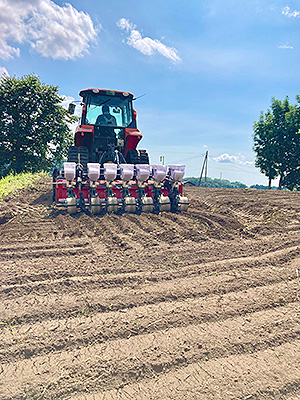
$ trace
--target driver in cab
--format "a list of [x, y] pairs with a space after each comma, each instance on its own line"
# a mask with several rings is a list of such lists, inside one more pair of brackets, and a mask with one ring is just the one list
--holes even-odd
[[109, 106], [107, 105], [103, 105], [102, 108], [102, 114], [98, 116], [96, 121], [96, 125], [109, 126], [117, 126], [117, 122], [115, 117], [109, 113]]

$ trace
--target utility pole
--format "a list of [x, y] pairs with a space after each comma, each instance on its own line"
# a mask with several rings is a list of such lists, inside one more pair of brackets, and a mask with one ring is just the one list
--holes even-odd
[[164, 164], [164, 156], [160, 156], [160, 161], [163, 166]]
[[198, 186], [200, 187], [203, 173], [204, 169], [205, 171], [205, 186], [206, 188], [207, 176], [207, 172], [208, 156], [208, 151], [206, 151], [202, 167], [200, 175], [199, 180]]
[[207, 181], [207, 176], [208, 162], [208, 151], [206, 152], [206, 156], [205, 171], [205, 182], [204, 186], [206, 187]]

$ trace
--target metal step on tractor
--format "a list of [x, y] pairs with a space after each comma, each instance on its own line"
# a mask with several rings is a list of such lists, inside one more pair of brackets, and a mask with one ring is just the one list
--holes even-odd
[[[75, 132], [74, 145], [69, 148], [67, 162], [64, 162], [63, 170], [53, 169], [53, 200], [57, 206], [66, 208], [69, 214], [87, 210], [92, 214], [104, 213], [118, 213], [127, 212], [132, 213], [151, 212], [158, 213], [164, 211], [179, 212], [188, 210], [188, 199], [183, 194], [183, 185], [180, 181], [185, 174], [185, 165], [150, 165], [148, 153], [144, 150], [138, 150], [137, 146], [142, 137], [142, 133], [137, 129], [136, 112], [133, 108], [134, 95], [126, 92], [96, 89], [88, 89], [80, 91], [82, 110], [81, 121]], [[74, 115], [75, 103], [70, 103], [69, 112]]]

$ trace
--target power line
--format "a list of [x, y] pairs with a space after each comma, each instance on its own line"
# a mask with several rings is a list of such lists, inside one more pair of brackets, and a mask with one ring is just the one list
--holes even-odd
[[[235, 172], [235, 173], [239, 172], [244, 174], [255, 175], [257, 175], [253, 172], [247, 171], [238, 171], [233, 169], [223, 168], [222, 167], [222, 172], [224, 169], [224, 171]], [[220, 170], [221, 168], [215, 167], [210, 166], [210, 169]], [[196, 169], [191, 169], [193, 170], [189, 170], [192, 172], [198, 170]]]

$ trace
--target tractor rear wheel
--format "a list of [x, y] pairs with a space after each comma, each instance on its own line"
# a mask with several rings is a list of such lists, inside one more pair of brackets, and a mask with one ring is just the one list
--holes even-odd
[[68, 150], [68, 162], [73, 162], [77, 163], [78, 161], [78, 147], [76, 146], [70, 146]]
[[131, 149], [127, 152], [126, 159], [127, 163], [132, 164], [149, 164], [149, 158], [148, 154], [146, 150], [141, 150]]
[[138, 151], [135, 149], [131, 149], [127, 152], [126, 159], [127, 163], [132, 164], [139, 164], [139, 158]]
[[88, 148], [84, 146], [80, 146], [78, 149], [78, 152], [80, 156], [80, 162], [83, 166], [84, 173], [85, 172], [87, 172], [87, 164], [89, 161], [89, 153]]
[[141, 150], [137, 151], [139, 152], [139, 163], [142, 164], [149, 164], [149, 158], [148, 154], [146, 150]]
[[84, 173], [87, 169], [87, 164], [89, 160], [89, 152], [87, 147], [83, 146], [78, 147], [76, 146], [70, 146], [68, 150], [68, 162], [75, 162], [77, 165], [79, 161], [83, 166]]
[[53, 186], [52, 199], [54, 203], [56, 200], [56, 179], [59, 174], [59, 172], [57, 168], [54, 168], [52, 175], [53, 182]]

